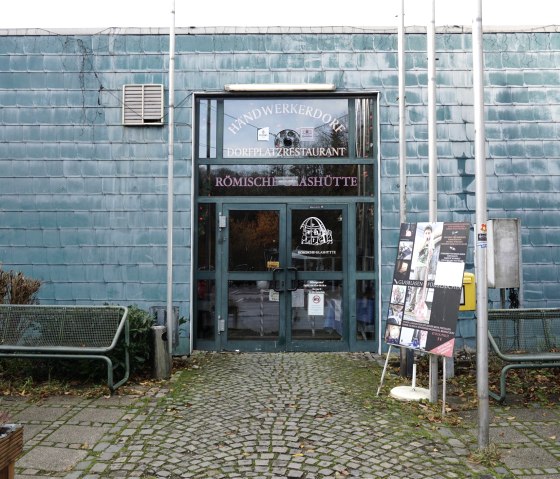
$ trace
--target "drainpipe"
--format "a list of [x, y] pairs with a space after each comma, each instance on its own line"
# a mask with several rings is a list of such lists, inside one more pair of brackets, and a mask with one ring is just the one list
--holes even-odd
[[167, 221], [167, 321], [166, 319], [169, 354], [172, 355], [174, 333], [173, 296], [173, 221], [174, 204], [173, 202], [174, 192], [174, 88], [175, 54], [175, 0], [172, 0], [170, 36], [169, 67], [169, 86], [168, 117], [168, 186]]

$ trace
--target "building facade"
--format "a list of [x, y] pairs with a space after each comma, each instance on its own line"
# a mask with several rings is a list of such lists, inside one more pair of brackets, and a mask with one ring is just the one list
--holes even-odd
[[[174, 84], [173, 301], [178, 311], [174, 345], [177, 354], [196, 349], [266, 351], [318, 350], [333, 351], [380, 351], [394, 270], [399, 230], [399, 143], [397, 37], [396, 29], [320, 28], [192, 28], [177, 30]], [[151, 28], [100, 31], [0, 31], [0, 259], [4, 269], [15, 269], [44, 282], [38, 299], [45, 304], [135, 304], [145, 309], [166, 307], [167, 263], [169, 32]], [[488, 218], [518, 218], [521, 222], [524, 306], [558, 307], [560, 266], [560, 31], [556, 26], [532, 30], [485, 30], [484, 37]], [[475, 208], [472, 43], [469, 29], [451, 27], [437, 30], [438, 221], [474, 223]], [[425, 30], [410, 27], [406, 35], [407, 221], [416, 222], [428, 220], [427, 42]], [[466, 344], [476, 335], [473, 320], [459, 320], [457, 345]], [[474, 269], [471, 244], [466, 270]]]

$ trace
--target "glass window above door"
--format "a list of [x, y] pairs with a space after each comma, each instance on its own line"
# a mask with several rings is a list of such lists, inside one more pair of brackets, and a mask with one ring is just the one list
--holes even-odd
[[259, 99], [224, 99], [224, 119], [223, 158], [272, 158], [276, 157], [287, 158], [344, 158], [349, 156], [349, 110], [348, 99], [321, 99], [281, 98]]

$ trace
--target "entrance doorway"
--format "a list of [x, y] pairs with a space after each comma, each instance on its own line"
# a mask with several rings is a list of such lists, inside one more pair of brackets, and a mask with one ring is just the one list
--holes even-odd
[[193, 178], [195, 221], [193, 225], [193, 279], [196, 286], [193, 297], [193, 339], [195, 349], [254, 351], [375, 351], [378, 344], [379, 293], [378, 288], [378, 226], [376, 95], [263, 95], [256, 97], [216, 94], [195, 98], [195, 163]]
[[348, 343], [348, 322], [343, 321], [343, 314], [346, 304], [348, 277], [347, 239], [348, 232], [347, 205], [305, 206], [281, 204], [252, 207], [245, 205], [225, 205], [223, 211], [223, 259], [220, 274], [226, 287], [222, 288], [221, 335], [222, 349], [281, 350], [347, 349], [332, 342]]

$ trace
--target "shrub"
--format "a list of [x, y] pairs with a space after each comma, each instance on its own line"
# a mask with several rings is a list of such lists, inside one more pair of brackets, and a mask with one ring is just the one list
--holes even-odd
[[38, 280], [26, 277], [20, 272], [16, 272], [12, 270], [8, 271], [4, 271], [0, 269], [0, 303], [9, 304], [33, 304], [37, 302], [37, 295], [42, 283]]
[[[128, 306], [128, 318], [130, 330], [130, 343], [129, 350], [131, 374], [135, 372], [144, 372], [151, 366], [152, 350], [152, 343], [151, 328], [154, 324], [154, 317], [148, 312], [134, 305]], [[123, 357], [117, 354], [121, 351], [116, 351], [116, 357]], [[119, 345], [118, 348], [123, 347], [123, 345]]]

